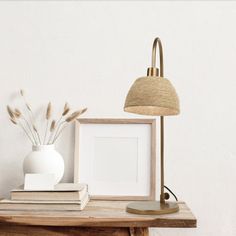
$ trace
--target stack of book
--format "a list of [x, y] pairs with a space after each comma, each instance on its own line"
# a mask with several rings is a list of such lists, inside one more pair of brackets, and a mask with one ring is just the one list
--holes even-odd
[[0, 200], [0, 210], [83, 210], [89, 200], [87, 185], [83, 184], [65, 183], [61, 183], [55, 186], [54, 190], [49, 190], [45, 191], [39, 190], [24, 190], [22, 185], [18, 188], [11, 191], [11, 196], [10, 200], [8, 199], [4, 199]]

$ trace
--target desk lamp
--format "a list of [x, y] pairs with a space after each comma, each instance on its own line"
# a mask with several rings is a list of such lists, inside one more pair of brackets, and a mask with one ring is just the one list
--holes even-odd
[[[157, 37], [154, 41], [152, 51], [152, 66], [148, 68], [147, 72], [147, 76], [139, 78], [134, 82], [129, 91], [127, 95], [124, 107], [124, 111], [126, 112], [144, 115], [160, 116], [160, 164], [161, 186], [160, 201], [141, 201], [133, 202], [127, 205], [126, 211], [130, 213], [141, 214], [164, 214], [177, 212], [179, 209], [178, 204], [175, 202], [166, 201], [169, 197], [167, 193], [164, 192], [164, 122], [164, 116], [178, 115], [180, 111], [179, 106], [179, 100], [176, 92], [174, 88], [168, 79], [164, 78], [163, 52], [161, 40]], [[159, 48], [160, 72], [159, 76], [159, 70], [156, 66], [156, 54], [157, 44]]]

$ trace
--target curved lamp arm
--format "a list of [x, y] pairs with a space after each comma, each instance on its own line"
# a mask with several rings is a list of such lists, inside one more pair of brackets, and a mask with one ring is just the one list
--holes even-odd
[[156, 37], [153, 43], [152, 52], [152, 67], [148, 68], [148, 76], [158, 76], [158, 69], [156, 67], [156, 58], [157, 44], [159, 48], [159, 53], [160, 69], [160, 77], [164, 77], [164, 70], [163, 57], [163, 53], [162, 44], [160, 38]]

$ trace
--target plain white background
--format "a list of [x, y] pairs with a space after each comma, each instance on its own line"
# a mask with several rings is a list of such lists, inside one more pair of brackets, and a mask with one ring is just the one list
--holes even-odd
[[[198, 229], [161, 229], [153, 230], [153, 235], [174, 236], [201, 235], [236, 236], [236, 192], [235, 188], [236, 170], [236, 105], [236, 1], [198, 1], [169, 2], [141, 1], [120, 2], [108, 1], [97, 2], [87, 1], [0, 1], [0, 68], [1, 88], [0, 99], [0, 193], [4, 196], [8, 196], [9, 190], [21, 183], [23, 179], [22, 164], [24, 157], [31, 148], [29, 143], [20, 131], [11, 125], [6, 114], [5, 105], [16, 104], [17, 91], [21, 88], [25, 89], [30, 102], [37, 112], [50, 100], [54, 105], [54, 110], [61, 110], [65, 99], [75, 108], [87, 106], [89, 110], [84, 117], [135, 117], [123, 112], [124, 99], [131, 84], [138, 77], [146, 74], [146, 69], [150, 64], [152, 42], [155, 36], [160, 36], [163, 42], [165, 61], [165, 75], [173, 82], [179, 95], [181, 103], [181, 115], [166, 119], [166, 184], [178, 195], [179, 199], [186, 201], [198, 219]], [[74, 134], [73, 127], [68, 127], [57, 144], [58, 149], [65, 158], [66, 168], [64, 181], [71, 181], [73, 174], [73, 158]]]

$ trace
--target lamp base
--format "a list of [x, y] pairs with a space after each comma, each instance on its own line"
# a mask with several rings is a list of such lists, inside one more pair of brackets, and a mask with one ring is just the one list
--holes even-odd
[[161, 203], [158, 201], [136, 201], [138, 202], [133, 202], [128, 204], [126, 208], [126, 211], [129, 213], [147, 215], [157, 215], [174, 213], [179, 211], [179, 207], [177, 203], [175, 202], [169, 202]]

